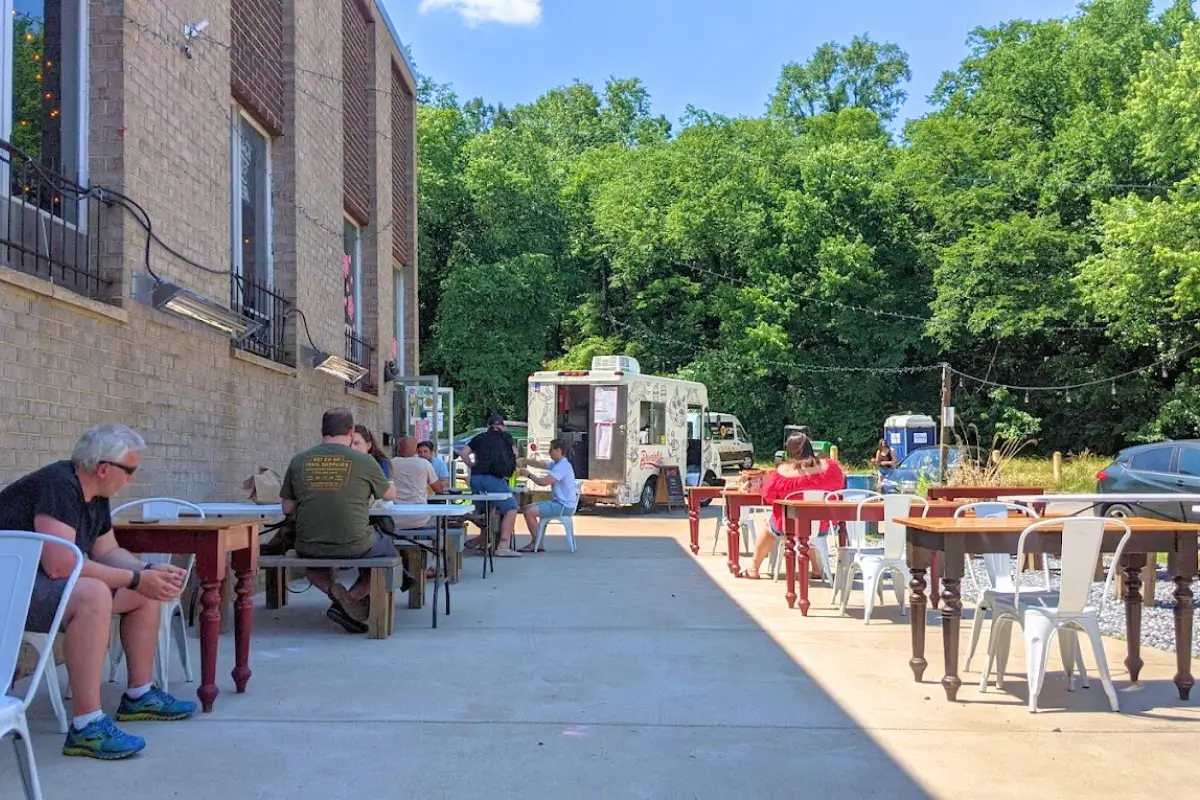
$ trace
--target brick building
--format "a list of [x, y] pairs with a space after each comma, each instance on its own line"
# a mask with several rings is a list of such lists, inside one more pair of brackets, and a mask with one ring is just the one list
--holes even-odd
[[[9, 195], [0, 205], [0, 486], [52, 459], [65, 457], [82, 429], [102, 421], [123, 421], [143, 432], [149, 447], [129, 496], [170, 495], [202, 500], [242, 498], [241, 481], [260, 464], [281, 470], [291, 455], [318, 440], [320, 415], [328, 406], [347, 405], [375, 431], [391, 431], [391, 400], [383, 372], [391, 360], [400, 374], [417, 372], [414, 75], [380, 0], [0, 0], [6, 42], [0, 136], [7, 144], [2, 166]], [[355, 384], [312, 367], [331, 355], [368, 370]]]

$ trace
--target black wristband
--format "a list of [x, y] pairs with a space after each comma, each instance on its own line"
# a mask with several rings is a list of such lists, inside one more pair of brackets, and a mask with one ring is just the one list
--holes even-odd
[[127, 587], [129, 590], [136, 591], [140, 583], [141, 575], [141, 571], [135, 570], [133, 572], [133, 576], [130, 582]]

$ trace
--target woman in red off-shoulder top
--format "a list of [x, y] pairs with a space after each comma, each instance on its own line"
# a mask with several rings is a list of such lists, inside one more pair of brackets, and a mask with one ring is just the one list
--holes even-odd
[[[845, 488], [846, 480], [840, 465], [832, 459], [818, 457], [814, 452], [811, 442], [806, 434], [793, 434], [787, 441], [785, 447], [787, 456], [765, 480], [762, 492], [763, 505], [772, 505], [794, 493], [807, 490], [837, 491]], [[752, 568], [741, 572], [738, 577], [757, 579], [762, 562], [776, 545], [778, 536], [783, 536], [782, 508], [775, 506], [772, 511], [770, 522], [771, 536], [760, 536], [756, 544]]]

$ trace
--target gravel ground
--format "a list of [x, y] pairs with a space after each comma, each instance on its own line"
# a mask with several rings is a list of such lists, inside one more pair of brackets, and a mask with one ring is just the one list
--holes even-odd
[[[1154, 605], [1143, 607], [1142, 620], [1142, 642], [1144, 646], [1173, 652], [1175, 648], [1174, 619], [1174, 583], [1165, 569], [1160, 568], [1157, 574]], [[1126, 638], [1125, 605], [1123, 601], [1110, 597], [1101, 615], [1101, 630], [1106, 635], [1121, 639]], [[972, 571], [976, 578], [975, 586], [964, 580], [962, 586], [962, 598], [964, 602], [975, 603], [977, 595], [975, 587], [986, 585], [987, 577], [980, 559], [973, 563]], [[1192, 655], [1200, 656], [1200, 612], [1193, 617]], [[1025, 573], [1022, 577], [1022, 585], [1041, 586], [1043, 576], [1033, 573]], [[1091, 592], [1091, 604], [1099, 605], [1103, 591], [1103, 582], [1093, 584]], [[1194, 609], [1200, 609], [1200, 580], [1191, 585], [1194, 595], [1192, 605]], [[1052, 588], [1057, 588], [1059, 581], [1056, 559], [1050, 558]], [[981, 648], [987, 644], [981, 641]]]

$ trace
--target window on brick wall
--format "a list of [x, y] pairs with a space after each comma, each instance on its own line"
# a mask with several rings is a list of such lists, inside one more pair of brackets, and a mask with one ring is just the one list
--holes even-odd
[[6, 144], [0, 151], [0, 184], [7, 190], [6, 201], [0, 205], [0, 263], [89, 296], [105, 296], [109, 281], [99, 275], [96, 249], [87, 232], [95, 227], [100, 205], [97, 199], [86, 196], [81, 186], [87, 182], [88, 13], [86, 0], [0, 0], [0, 89], [4, 96], [0, 106], [0, 137]]
[[272, 230], [273, 218], [272, 201], [271, 140], [268, 134], [245, 113], [235, 109], [231, 125], [231, 265], [231, 303], [234, 309], [260, 322], [261, 327], [252, 335], [236, 343], [238, 347], [275, 361], [290, 363], [283, 336], [284, 318], [288, 305], [275, 290], [273, 263]]
[[343, 235], [343, 255], [342, 262], [345, 345], [346, 359], [369, 370], [367, 377], [352, 386], [367, 391], [374, 391], [374, 377], [373, 348], [364, 334], [362, 300], [363, 286], [362, 251], [362, 230], [347, 214], [344, 218]]

